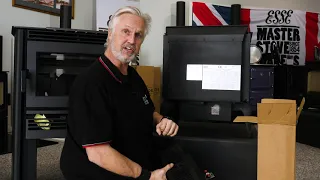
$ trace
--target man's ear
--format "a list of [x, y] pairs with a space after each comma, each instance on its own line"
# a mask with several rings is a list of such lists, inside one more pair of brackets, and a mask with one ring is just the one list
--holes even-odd
[[108, 40], [110, 40], [112, 39], [112, 31], [110, 30], [108, 30], [108, 38], [107, 36]]

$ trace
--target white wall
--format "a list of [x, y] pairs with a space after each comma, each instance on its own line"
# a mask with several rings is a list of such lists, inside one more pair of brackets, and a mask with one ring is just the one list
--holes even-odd
[[[93, 22], [95, 11], [95, 1], [97, 0], [75, 0], [75, 18], [73, 19], [71, 24], [73, 29], [82, 29], [93, 30], [95, 26], [95, 25]], [[58, 16], [50, 16], [50, 26], [53, 27], [59, 27], [60, 25], [60, 21]]]
[[[58, 16], [53, 16], [46, 14], [14, 7], [12, 7], [12, 0], [0, 0], [0, 35], [3, 36], [3, 71], [9, 71], [9, 91], [11, 88], [11, 68], [13, 59], [12, 54], [12, 39], [11, 30], [12, 26], [20, 26], [43, 27], [59, 27], [60, 23]], [[72, 22], [72, 28], [85, 29], [93, 29], [93, 25], [92, 21], [94, 9], [93, 8], [93, 0], [76, 0], [75, 5], [75, 18]]]
[[[12, 7], [12, 1], [5, 0], [7, 1], [0, 1], [0, 10], [1, 14], [0, 19], [0, 35], [3, 36], [3, 57], [2, 55], [3, 63], [3, 70], [6, 71], [11, 71], [11, 65], [13, 60], [11, 54], [12, 54], [11, 43], [12, 36], [11, 34], [11, 30], [12, 26], [34, 26], [45, 27], [50, 26], [50, 16], [46, 14], [41, 14], [37, 12], [31, 11], [26, 10], [14, 7]], [[9, 85], [10, 83], [11, 85], [10, 80], [9, 80]], [[9, 75], [9, 79], [10, 79], [10, 73]]]
[[96, 0], [96, 6], [97, 4], [96, 13], [99, 15], [96, 20], [97, 24], [96, 26], [96, 30], [99, 30], [99, 28], [107, 28], [107, 22], [109, 18], [109, 16], [113, 14], [120, 8], [124, 6], [132, 6], [140, 8], [139, 7], [139, 1], [137, 0], [129, 0], [131, 1], [125, 0]]
[[[150, 14], [153, 19], [151, 31], [149, 35], [146, 39], [142, 47], [140, 61], [141, 65], [145, 65], [162, 66], [163, 56], [163, 36], [165, 32], [165, 26], [175, 26], [176, 12], [176, 0], [140, 0], [140, 6], [141, 10], [145, 12]], [[279, 8], [289, 8], [299, 10], [309, 11], [314, 12], [320, 12], [320, 1], [318, 0], [257, 0], [201, 0], [198, 2], [204, 2], [213, 3], [219, 5], [223, 5], [240, 4], [244, 7]], [[186, 25], [189, 21], [189, 2], [195, 2], [190, 0], [184, 0], [186, 3]]]
[[[149, 13], [153, 19], [151, 31], [147, 37], [142, 47], [140, 61], [142, 65], [147, 65], [162, 66], [163, 48], [163, 36], [166, 26], [174, 26], [176, 17], [176, 0], [140, 0], [139, 4], [142, 11]], [[1, 14], [0, 19], [0, 35], [2, 35], [4, 40], [3, 45], [3, 70], [7, 71], [11, 70], [12, 55], [11, 46], [11, 27], [14, 26], [55, 27], [59, 27], [60, 22], [58, 17], [19, 8], [13, 7], [12, 6], [11, 0], [0, 0], [0, 10]], [[213, 3], [221, 5], [230, 5], [235, 3], [239, 3], [244, 7], [280, 8], [289, 8], [316, 12], [320, 12], [320, 0], [283, 0], [279, 1], [275, 0], [260, 1], [250, 0], [200, 0], [203, 2]], [[76, 0], [75, 7], [75, 18], [72, 22], [72, 28], [79, 29], [95, 29], [96, 25], [96, 0]], [[189, 2], [193, 2], [190, 0], [185, 0], [186, 4], [186, 24], [189, 20]], [[108, 1], [115, 1], [110, 3], [110, 8], [117, 4], [117, 6], [126, 0], [105, 0]]]

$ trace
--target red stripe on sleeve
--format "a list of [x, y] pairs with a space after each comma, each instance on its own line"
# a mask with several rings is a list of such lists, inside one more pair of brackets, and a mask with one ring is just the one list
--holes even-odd
[[96, 146], [103, 145], [107, 145], [111, 143], [111, 141], [107, 141], [109, 142], [99, 143], [92, 144], [82, 145], [83, 148], [86, 148]]

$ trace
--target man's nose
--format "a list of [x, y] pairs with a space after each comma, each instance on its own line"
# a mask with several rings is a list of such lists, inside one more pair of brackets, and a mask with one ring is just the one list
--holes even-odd
[[128, 36], [128, 41], [130, 44], [134, 44], [135, 42], [135, 34], [133, 33]]

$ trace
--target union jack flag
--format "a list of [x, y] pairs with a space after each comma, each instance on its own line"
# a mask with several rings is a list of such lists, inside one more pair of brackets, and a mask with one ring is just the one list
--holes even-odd
[[[265, 53], [270, 53], [273, 43], [276, 43], [281, 55], [281, 57], [287, 64], [304, 65], [306, 61], [314, 61], [314, 46], [318, 46], [320, 39], [320, 34], [319, 29], [320, 25], [318, 13], [308, 12], [299, 10], [283, 9], [250, 8], [242, 8], [240, 12], [241, 17], [240, 18], [242, 25], [248, 25], [248, 30], [253, 33], [252, 43], [257, 45]], [[227, 6], [222, 6], [209, 3], [197, 2], [192, 2], [192, 26], [216, 26], [231, 25], [231, 7]]]

